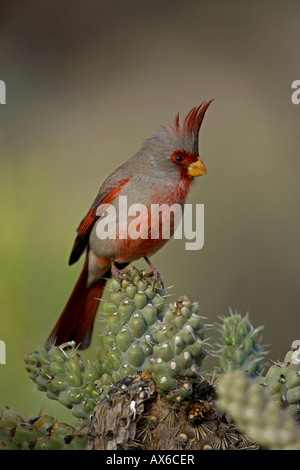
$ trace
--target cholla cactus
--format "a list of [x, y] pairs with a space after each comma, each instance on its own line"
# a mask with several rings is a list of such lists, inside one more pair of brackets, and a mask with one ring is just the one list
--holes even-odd
[[[282, 363], [274, 363], [263, 377], [260, 365], [266, 352], [259, 342], [259, 328], [254, 328], [248, 317], [232, 312], [224, 318], [219, 328], [221, 335], [218, 351], [212, 351], [212, 356], [218, 356], [217, 387], [202, 378], [202, 363], [207, 354], [205, 336], [208, 325], [203, 324], [198, 303], [192, 302], [184, 295], [171, 304], [167, 302], [167, 291], [150, 276], [133, 267], [126, 269], [126, 278], [120, 282], [112, 278], [107, 284], [111, 296], [102, 306], [100, 346], [94, 363], [85, 363], [76, 349], [70, 344], [38, 349], [25, 357], [26, 368], [30, 377], [48, 397], [71, 409], [78, 422], [70, 426], [46, 415], [27, 420], [10, 411], [2, 412], [0, 420], [0, 443], [5, 448], [28, 449], [83, 448], [90, 436], [88, 448], [152, 448], [159, 449], [162, 441], [160, 436], [165, 425], [175, 432], [163, 440], [165, 448], [176, 449], [211, 449], [244, 448], [299, 449], [300, 445], [299, 431], [294, 418], [299, 418], [300, 398], [300, 368], [297, 361], [292, 361], [293, 351], [289, 352]], [[113, 443], [106, 439], [110, 429], [114, 433]], [[158, 418], [166, 415], [166, 423]]]
[[258, 382], [267, 388], [278, 404], [282, 408], [286, 408], [295, 419], [299, 421], [300, 417], [300, 365], [297, 360], [293, 360], [294, 351], [289, 351], [286, 355], [283, 362], [276, 362], [269, 368], [265, 376], [259, 377]]
[[218, 353], [219, 359], [219, 365], [221, 373], [232, 370], [241, 369], [245, 371], [247, 375], [254, 376], [260, 373], [261, 369], [261, 361], [266, 353], [260, 345], [259, 342], [260, 339], [258, 334], [262, 327], [254, 328], [249, 320], [248, 315], [243, 316], [230, 310], [230, 315], [224, 318], [222, 323], [219, 328], [222, 342], [218, 345], [220, 349]]
[[170, 401], [179, 402], [188, 397], [192, 392], [192, 384], [201, 377], [199, 369], [207, 353], [204, 347], [204, 337], [206, 329], [199, 314], [199, 307], [198, 303], [191, 303], [186, 296], [182, 296], [178, 301], [171, 304], [167, 307], [164, 313], [162, 322], [158, 327], [156, 334], [157, 343], [153, 348], [153, 358], [151, 366], [153, 380], [156, 384], [158, 392], [163, 394], [166, 399]]
[[189, 396], [192, 391], [192, 385], [200, 375], [198, 369], [206, 355], [203, 343], [205, 328], [199, 315], [199, 304], [191, 303], [187, 297], [183, 296], [175, 303], [166, 305], [166, 291], [162, 289], [160, 285], [154, 284], [153, 277], [146, 277], [134, 268], [129, 268], [127, 272], [127, 279], [121, 283], [114, 279], [109, 281], [108, 287], [111, 291], [110, 300], [102, 305], [106, 321], [105, 333], [101, 338], [102, 345], [98, 352], [98, 367], [102, 374], [98, 384], [103, 389], [102, 398], [106, 395], [109, 386], [121, 379], [140, 370], [151, 370], [159, 392], [163, 394], [166, 399], [172, 401], [181, 401]]
[[68, 349], [69, 344], [60, 347], [56, 346], [49, 349], [42, 348], [25, 357], [26, 367], [30, 377], [37, 385], [40, 390], [45, 391], [49, 398], [55, 399], [72, 410], [74, 416], [87, 421], [95, 406], [106, 394], [112, 384], [123, 378], [136, 373], [141, 370], [150, 370], [157, 385], [157, 389], [167, 400], [178, 402], [187, 398], [192, 392], [192, 385], [200, 376], [199, 368], [206, 355], [204, 347], [204, 336], [206, 328], [202, 323], [197, 302], [191, 303], [185, 295], [177, 301], [166, 306], [166, 291], [150, 277], [134, 268], [127, 268], [127, 278], [121, 282], [111, 278], [107, 286], [110, 291], [110, 299], [102, 304], [105, 323], [104, 332], [100, 339], [101, 345], [97, 353], [97, 360], [94, 365], [90, 364], [84, 365], [81, 356], [74, 348]]
[[88, 439], [85, 433], [77, 430], [68, 424], [56, 421], [54, 417], [47, 415], [42, 415], [25, 419], [17, 413], [6, 408], [0, 410], [0, 450], [77, 450], [84, 449], [87, 443]]
[[89, 418], [99, 398], [99, 394], [96, 388], [95, 382], [100, 378], [99, 372], [95, 366], [89, 363], [84, 365], [81, 357], [75, 349], [65, 350], [61, 347], [54, 346], [49, 350], [42, 348], [25, 357], [26, 368], [31, 379], [36, 383], [39, 390], [46, 392], [47, 396], [51, 399], [57, 400], [65, 406], [71, 409], [74, 416], [81, 419], [86, 423], [89, 423]]
[[107, 286], [111, 292], [109, 301], [103, 303], [103, 313], [105, 325], [104, 332], [100, 338], [101, 345], [97, 353], [97, 366], [101, 376], [99, 386], [103, 385], [104, 395], [107, 391], [107, 385], [111, 385], [120, 379], [134, 373], [138, 370], [151, 369], [151, 357], [155, 340], [155, 333], [158, 326], [165, 302], [166, 291], [160, 288], [159, 283], [154, 284], [153, 277], [145, 277], [143, 273], [133, 268], [127, 268], [127, 279], [121, 283], [114, 279], [109, 280]]
[[217, 388], [218, 399], [217, 404], [222, 411], [227, 413], [233, 418], [238, 429], [243, 432], [259, 445], [268, 449], [281, 450], [300, 450], [300, 429], [293, 421], [287, 410], [281, 410], [267, 388], [261, 386], [252, 378], [247, 377], [243, 370], [235, 370], [224, 374], [220, 379]]

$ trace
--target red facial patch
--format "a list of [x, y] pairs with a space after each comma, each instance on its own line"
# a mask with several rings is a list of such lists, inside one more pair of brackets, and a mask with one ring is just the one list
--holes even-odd
[[198, 153], [193, 153], [182, 150], [174, 151], [170, 158], [173, 163], [179, 168], [180, 172], [180, 178], [183, 185], [178, 185], [177, 191], [181, 193], [182, 198], [185, 198], [190, 188], [193, 178], [193, 177], [187, 174], [187, 169], [190, 164], [198, 160], [199, 156]]
[[[188, 152], [184, 150], [180, 150], [173, 152], [173, 153], [170, 158], [175, 164], [181, 168], [185, 168], [185, 169], [192, 163], [198, 160], [199, 156], [198, 153], [194, 153]], [[183, 158], [178, 158], [181, 157]]]
[[173, 163], [180, 168], [181, 172], [180, 173], [181, 178], [186, 180], [187, 179], [192, 179], [192, 177], [188, 175], [187, 174], [187, 169], [190, 164], [198, 160], [199, 156], [198, 153], [192, 153], [182, 150], [180, 150], [173, 153], [170, 158]]

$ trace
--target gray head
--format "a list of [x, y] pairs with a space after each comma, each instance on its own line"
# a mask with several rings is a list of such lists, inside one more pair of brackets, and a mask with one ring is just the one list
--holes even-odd
[[179, 120], [179, 114], [176, 116], [173, 124], [167, 127], [161, 126], [157, 133], [145, 140], [140, 149], [135, 156], [141, 163], [147, 161], [150, 167], [153, 165], [153, 171], [165, 174], [179, 174], [178, 169], [187, 172], [190, 164], [194, 164], [189, 174], [192, 176], [198, 176], [206, 173], [204, 165], [199, 159], [198, 140], [199, 142], [199, 131], [206, 112], [212, 100], [207, 102], [203, 102], [197, 107], [193, 107], [182, 121]]
[[[136, 175], [158, 177], [168, 177], [172, 179], [179, 177], [190, 177], [204, 175], [206, 174], [206, 169], [204, 164], [199, 158], [198, 144], [200, 128], [207, 110], [212, 100], [207, 102], [203, 102], [197, 107], [193, 107], [182, 121], [179, 120], [179, 113], [175, 118], [173, 124], [167, 127], [161, 126], [157, 133], [146, 139], [136, 154], [128, 160], [121, 166], [124, 176], [129, 175]], [[118, 170], [111, 175], [114, 178], [118, 176]]]
[[186, 116], [182, 122], [179, 121], [179, 112], [174, 120], [174, 124], [168, 127], [162, 126], [156, 134], [150, 137], [144, 142], [144, 146], [150, 145], [154, 147], [168, 147], [171, 153], [175, 151], [182, 150], [192, 154], [198, 154], [198, 149], [199, 131], [206, 112], [212, 100], [207, 102], [203, 102], [197, 107], [193, 107]]

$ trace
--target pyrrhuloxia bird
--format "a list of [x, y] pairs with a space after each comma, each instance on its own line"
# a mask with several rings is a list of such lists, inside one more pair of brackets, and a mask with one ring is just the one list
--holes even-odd
[[[85, 250], [86, 258], [83, 269], [67, 304], [49, 337], [46, 344], [59, 344], [73, 340], [80, 349], [85, 349], [89, 345], [98, 306], [107, 278], [112, 275], [117, 277], [121, 274], [117, 269], [143, 256], [156, 276], [157, 272], [147, 257], [156, 252], [166, 243], [167, 239], [163, 239], [160, 233], [157, 239], [151, 238], [151, 229], [149, 225], [149, 238], [112, 238], [99, 239], [96, 228], [98, 219], [104, 215], [105, 209], [110, 204], [115, 206], [117, 225], [119, 221], [119, 196], [127, 196], [127, 205], [142, 203], [150, 210], [152, 204], [179, 204], [183, 207], [194, 177], [206, 174], [206, 167], [199, 158], [198, 145], [198, 134], [206, 111], [212, 100], [191, 109], [183, 121], [179, 121], [178, 113], [172, 126], [160, 128], [158, 132], [145, 140], [138, 152], [124, 163], [108, 177], [101, 187], [96, 198], [86, 216], [80, 224], [69, 261], [70, 265], [76, 262]], [[171, 226], [171, 236], [175, 229]]]

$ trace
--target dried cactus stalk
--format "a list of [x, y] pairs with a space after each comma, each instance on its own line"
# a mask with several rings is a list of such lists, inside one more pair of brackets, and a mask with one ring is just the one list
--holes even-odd
[[169, 450], [252, 449], [257, 448], [244, 435], [237, 431], [234, 425], [226, 420], [215, 404], [215, 395], [214, 386], [205, 381], [200, 382], [194, 385], [192, 394], [189, 399], [179, 403], [171, 403], [165, 400], [157, 391], [150, 373], [144, 372], [122, 379], [113, 385], [106, 396], [96, 407], [88, 433], [89, 439], [87, 450]]

